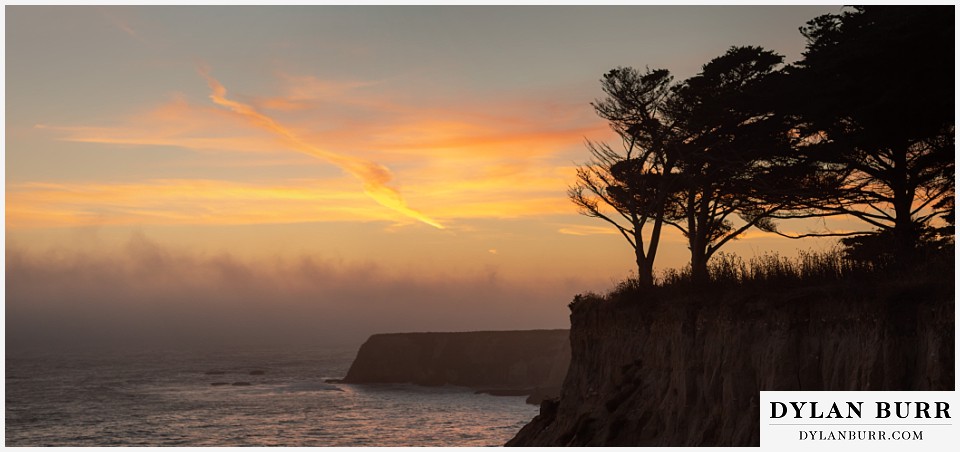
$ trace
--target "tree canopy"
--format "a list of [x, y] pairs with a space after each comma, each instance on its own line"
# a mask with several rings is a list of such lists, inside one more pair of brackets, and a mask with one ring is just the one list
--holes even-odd
[[[667, 216], [669, 223], [679, 229], [687, 238], [691, 256], [691, 269], [693, 280], [700, 281], [707, 279], [707, 261], [723, 246], [753, 227], [769, 230], [774, 229], [773, 216], [791, 205], [777, 187], [790, 178], [803, 177], [790, 158], [792, 138], [790, 124], [773, 111], [773, 104], [767, 95], [768, 87], [784, 57], [758, 47], [735, 47], [704, 65], [702, 71], [676, 87], [671, 110], [683, 134], [678, 146], [677, 164], [681, 182], [677, 187]], [[733, 223], [737, 216], [742, 221]]]
[[[580, 166], [569, 196], [585, 215], [602, 219], [615, 227], [634, 249], [640, 285], [653, 285], [653, 269], [663, 225], [673, 226], [687, 238], [692, 276], [695, 281], [709, 280], [707, 261], [722, 247], [753, 227], [790, 237], [872, 234], [876, 239], [850, 237], [844, 243], [858, 256], [889, 240], [889, 261], [909, 266], [922, 242], [936, 241], [935, 249], [944, 248], [944, 237], [954, 234], [954, 31], [952, 7], [907, 7], [867, 6], [815, 18], [799, 29], [808, 41], [802, 60], [784, 68], [782, 56], [759, 47], [735, 47], [705, 64], [699, 74], [676, 84], [666, 69], [640, 71], [624, 66], [609, 71], [600, 82], [606, 97], [592, 104], [622, 140], [622, 152], [605, 143], [587, 142], [593, 160]], [[776, 219], [845, 216], [861, 219], [867, 226], [864, 230], [793, 235], [778, 231]]]
[[[608, 71], [601, 81], [606, 97], [592, 104], [599, 116], [609, 121], [611, 128], [621, 137], [623, 153], [604, 143], [587, 142], [587, 146], [594, 159], [577, 169], [577, 181], [568, 191], [569, 196], [584, 215], [602, 219], [617, 229], [634, 250], [639, 282], [645, 286], [653, 285], [653, 266], [657, 253], [664, 220], [664, 209], [671, 190], [669, 176], [674, 164], [670, 150], [676, 138], [672, 121], [665, 113], [672, 91], [672, 77], [667, 70], [647, 70], [643, 72], [625, 66]], [[644, 229], [649, 222], [651, 226], [645, 238]]]
[[820, 187], [810, 194], [809, 205], [824, 215], [850, 215], [865, 222], [869, 229], [861, 232], [876, 234], [890, 233], [893, 239], [894, 261], [909, 266], [923, 230], [933, 219], [952, 219], [954, 188], [954, 27], [952, 7], [907, 7], [867, 6], [854, 8], [843, 13], [819, 16], [800, 29], [808, 41], [804, 58], [789, 70], [791, 90], [782, 108], [797, 113], [797, 129], [810, 139], [802, 152], [819, 163], [824, 176], [837, 182], [831, 190]]

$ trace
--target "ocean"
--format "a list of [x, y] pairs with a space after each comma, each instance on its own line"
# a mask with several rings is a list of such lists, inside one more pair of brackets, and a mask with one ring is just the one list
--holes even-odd
[[422, 387], [410, 385], [357, 385], [324, 383], [326, 379], [344, 377], [358, 347], [198, 351], [19, 353], [6, 351], [5, 438], [8, 446], [501, 446], [539, 412], [537, 407], [524, 403], [524, 397], [501, 397], [474, 393], [470, 389], [455, 387]]

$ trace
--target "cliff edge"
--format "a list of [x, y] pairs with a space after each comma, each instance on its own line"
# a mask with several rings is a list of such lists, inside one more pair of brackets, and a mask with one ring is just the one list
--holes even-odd
[[348, 383], [409, 383], [432, 386], [448, 384], [503, 394], [557, 396], [570, 362], [569, 330], [531, 330], [526, 331], [496, 331], [437, 333], [402, 333], [373, 335], [362, 345], [343, 382]]
[[954, 289], [950, 274], [937, 284], [888, 281], [855, 284], [843, 283], [813, 287], [737, 289], [700, 294], [671, 295], [639, 300], [611, 300], [579, 296], [571, 306], [571, 334], [572, 360], [559, 401], [544, 401], [539, 414], [506, 445], [511, 446], [759, 446], [759, 390], [954, 390]]

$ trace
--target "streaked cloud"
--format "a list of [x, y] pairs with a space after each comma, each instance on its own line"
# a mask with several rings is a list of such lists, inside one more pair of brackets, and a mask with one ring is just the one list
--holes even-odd
[[[10, 187], [8, 220], [11, 227], [40, 226], [47, 222], [58, 225], [97, 223], [114, 224], [252, 223], [314, 221], [385, 221], [404, 224], [404, 217], [430, 224], [478, 218], [508, 218], [575, 213], [564, 192], [574, 175], [571, 153], [582, 151], [582, 139], [605, 133], [606, 125], [581, 112], [586, 105], [558, 104], [555, 100], [530, 98], [505, 101], [464, 99], [455, 106], [437, 100], [407, 105], [386, 82], [323, 81], [315, 77], [278, 74], [280, 96], [248, 97], [250, 102], [233, 100], [221, 83], [205, 72], [214, 105], [207, 105], [178, 93], [159, 105], [106, 124], [65, 126], [42, 124], [35, 127], [63, 141], [134, 147], [177, 147], [197, 152], [194, 157], [176, 162], [177, 167], [233, 168], [296, 164], [292, 150], [335, 165], [363, 184], [363, 193], [390, 210], [376, 213], [376, 205], [362, 202], [363, 196], [342, 197], [348, 193], [362, 194], [348, 178], [333, 178], [318, 172], [317, 181], [290, 180], [278, 171], [268, 172], [257, 182], [216, 179], [197, 180], [145, 178], [128, 183], [27, 184]], [[250, 207], [218, 208], [218, 203], [240, 203], [235, 194], [251, 194]], [[125, 192], [151, 191], [147, 198], [115, 200]], [[409, 209], [398, 191], [401, 182], [405, 198], [415, 199], [419, 210]], [[276, 187], [310, 191], [310, 196], [287, 197], [291, 192]], [[222, 198], [215, 186], [230, 187], [234, 197]], [[260, 205], [264, 195], [277, 196], [275, 205]], [[183, 196], [183, 186], [190, 186], [191, 200]], [[154, 199], [149, 207], [136, 205]]]
[[213, 106], [204, 106], [189, 101], [182, 95], [175, 95], [158, 106], [144, 109], [139, 112], [114, 120], [112, 124], [68, 126], [45, 124], [36, 124], [34, 128], [49, 131], [57, 138], [64, 141], [135, 146], [174, 146], [198, 151], [275, 153], [282, 143], [277, 138], [261, 130], [246, 127], [229, 113]]
[[392, 173], [384, 166], [373, 162], [325, 150], [303, 140], [291, 130], [280, 124], [272, 118], [258, 111], [250, 105], [226, 98], [227, 90], [220, 82], [211, 76], [207, 70], [201, 70], [201, 74], [207, 81], [212, 91], [210, 97], [213, 102], [249, 119], [255, 125], [281, 137], [297, 150], [330, 162], [360, 180], [363, 184], [365, 193], [382, 205], [402, 214], [440, 229], [444, 228], [438, 222], [409, 207], [396, 189], [388, 185], [393, 178]]
[[597, 235], [614, 235], [618, 234], [617, 230], [611, 227], [603, 226], [570, 225], [566, 225], [558, 229], [559, 233], [563, 234], [580, 236]]
[[295, 185], [278, 185], [190, 179], [186, 180], [155, 180], [138, 183], [33, 183], [9, 185], [6, 197], [7, 206], [6, 219], [8, 228], [71, 226], [84, 225], [180, 224], [245, 224], [326, 221], [393, 221], [395, 215], [380, 208], [361, 192], [339, 188], [343, 181], [301, 181]]
[[[92, 225], [125, 225], [148, 224], [166, 225], [257, 224], [335, 221], [380, 221], [403, 224], [405, 217], [391, 210], [384, 209], [363, 193], [351, 188], [351, 181], [346, 178], [256, 183], [203, 179], [162, 179], [128, 183], [30, 183], [8, 184], [6, 195], [6, 225], [11, 229], [38, 227], [62, 227]], [[571, 209], [565, 198], [551, 194], [556, 180], [546, 177], [512, 189], [503, 185], [506, 181], [467, 182], [441, 187], [442, 181], [436, 181], [413, 190], [429, 209], [448, 221], [484, 218], [508, 218], [565, 213]]]
[[100, 8], [101, 14], [116, 28], [137, 40], [142, 42], [142, 39], [131, 24], [128, 14], [125, 14], [124, 10], [114, 9]]

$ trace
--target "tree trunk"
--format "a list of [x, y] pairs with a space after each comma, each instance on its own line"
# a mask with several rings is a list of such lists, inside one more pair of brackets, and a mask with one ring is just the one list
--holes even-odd
[[894, 167], [892, 173], [890, 186], [893, 192], [893, 200], [895, 215], [893, 236], [894, 235], [893, 251], [895, 268], [901, 270], [907, 269], [914, 264], [915, 252], [917, 241], [915, 226], [911, 215], [914, 196], [914, 191], [909, 181], [910, 177], [908, 170], [906, 146], [904, 144], [903, 151], [894, 153]]
[[638, 284], [642, 287], [651, 287], [654, 285], [653, 268], [653, 259], [646, 259], [642, 258], [641, 253], [637, 251], [637, 257], [636, 261], [638, 273]]
[[698, 252], [693, 251], [691, 257], [691, 280], [694, 285], [699, 285], [709, 283], [710, 279], [707, 264], [707, 259], [704, 252], [702, 250]]
[[909, 268], [915, 263], [916, 253], [917, 235], [916, 226], [913, 221], [910, 214], [911, 208], [911, 203], [901, 200], [897, 200], [897, 205], [895, 206], [896, 216], [893, 233], [894, 239], [893, 248], [894, 261], [893, 263], [896, 269], [904, 270]]
[[698, 204], [692, 211], [693, 215], [692, 219], [693, 227], [690, 228], [691, 236], [690, 244], [691, 258], [691, 278], [693, 285], [699, 285], [709, 283], [709, 274], [707, 266], [708, 259], [707, 250], [709, 243], [708, 238], [711, 232], [710, 203], [712, 192], [705, 190], [702, 194]]
[[701, 231], [697, 231], [693, 236], [690, 242], [691, 262], [691, 280], [694, 285], [704, 284], [709, 282], [709, 274], [707, 266], [708, 257], [706, 252], [707, 246], [706, 239], [702, 237]]

